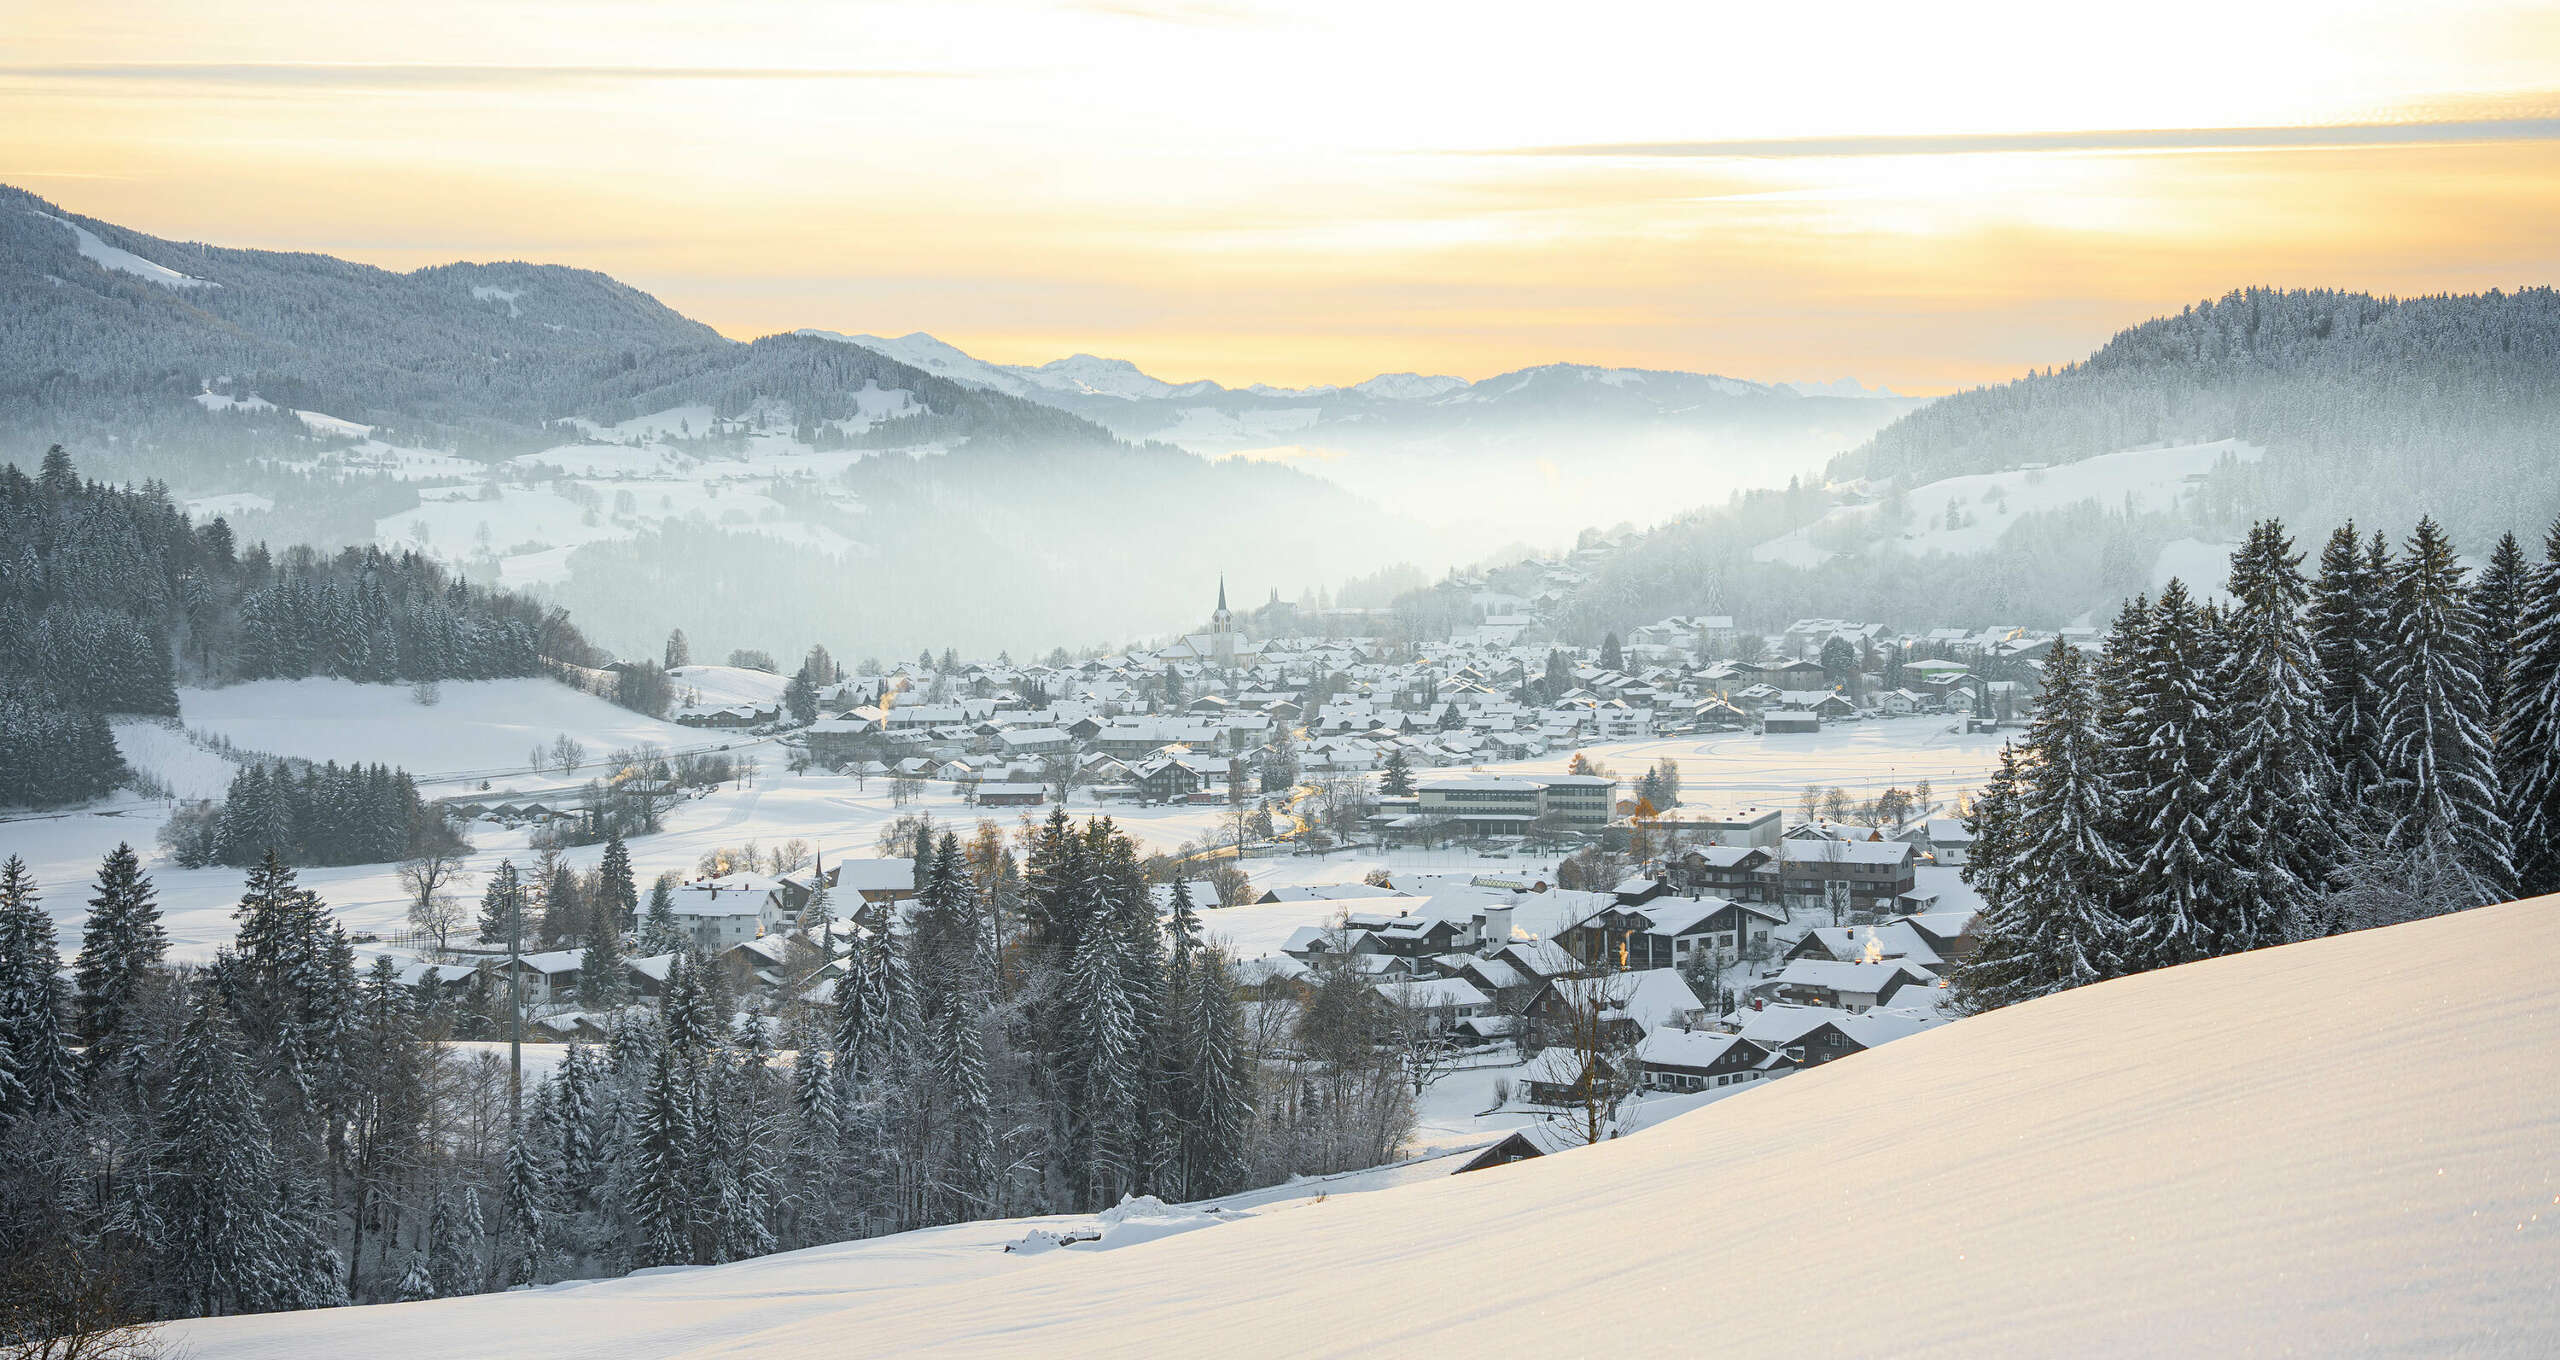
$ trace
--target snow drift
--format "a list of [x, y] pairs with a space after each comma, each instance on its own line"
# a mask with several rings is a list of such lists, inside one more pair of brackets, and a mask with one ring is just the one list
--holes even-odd
[[1777, 1082], [1621, 1141], [1470, 1175], [1285, 1205], [1122, 1250], [1005, 1253], [1034, 1226], [1093, 1225], [1092, 1218], [971, 1225], [708, 1268], [473, 1299], [198, 1322], [175, 1329], [197, 1360], [339, 1356], [832, 1356], [846, 1353], [1006, 1354], [1414, 1354], [1459, 1343], [1471, 1354], [1536, 1356], [1712, 1350], [1732, 1354], [2550, 1354], [2560, 1349], [2560, 1020], [2544, 962], [2559, 899], [2548, 898], [2130, 978], [1935, 1030]]

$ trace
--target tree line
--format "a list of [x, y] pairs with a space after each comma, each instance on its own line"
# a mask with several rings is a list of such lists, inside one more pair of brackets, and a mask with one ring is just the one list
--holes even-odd
[[2226, 603], [2199, 603], [2179, 581], [2125, 606], [2095, 660], [2061, 644], [2046, 662], [2042, 704], [2024, 740], [2010, 745], [1969, 817], [1976, 837], [1964, 874], [1986, 899], [1980, 948], [1951, 978], [1964, 1005], [1987, 1009], [2132, 972], [2560, 889], [2560, 524], [2535, 565], [2509, 534], [2474, 580], [2435, 521], [2423, 518], [2399, 549], [2346, 523], [2331, 535], [2311, 576], [2279, 521], [2259, 522], [2232, 558]]
[[[24, 1264], [7, 1285], [59, 1325], [92, 1330], [156, 1319], [454, 1295], [598, 1272], [715, 1261], [970, 1218], [1101, 1209], [1134, 1194], [1186, 1200], [1390, 1159], [1411, 1122], [1411, 1094], [1363, 1019], [1379, 1009], [1358, 977], [1335, 979], [1301, 1005], [1241, 1001], [1226, 959], [1205, 937], [1185, 884], [1149, 885], [1130, 840], [1102, 818], [1077, 826], [1060, 813], [1022, 830], [1022, 857], [991, 823], [968, 839], [918, 823], [901, 848], [917, 858], [912, 902], [863, 902], [841, 923], [821, 892], [801, 917], [825, 963], [764, 1003], [738, 999], [728, 962], [691, 946], [663, 876], [642, 908], [626, 850], [617, 841], [593, 876], [551, 863], [484, 896], [482, 930], [523, 931], [537, 909], [543, 934], [585, 940], [605, 1042], [567, 1045], [552, 1073], [517, 1090], [493, 1058], [458, 1056], [446, 1039], [504, 1036], [510, 1005], [485, 968], [459, 983], [358, 955], [324, 903], [273, 853], [248, 869], [233, 942], [204, 967], [172, 965], [152, 885], [129, 846], [106, 857], [70, 969], [23, 863], [0, 865], [0, 1259]], [[629, 1003], [624, 951], [674, 949], [654, 1007]]]
[[424, 853], [448, 853], [465, 847], [438, 810], [423, 800], [409, 772], [380, 764], [347, 766], [278, 760], [246, 764], [234, 774], [224, 799], [178, 809], [160, 836], [181, 866], [252, 865], [272, 849], [295, 864], [334, 865], [389, 862]]
[[437, 564], [413, 553], [350, 548], [330, 556], [300, 546], [273, 553], [263, 544], [239, 545], [222, 517], [194, 524], [158, 482], [122, 488], [84, 479], [57, 445], [31, 477], [13, 464], [0, 468], [0, 539], [11, 551], [0, 571], [0, 634], [22, 641], [0, 654], [0, 805], [61, 803], [99, 796], [126, 776], [104, 718], [116, 714], [176, 715], [176, 684], [328, 676], [375, 682], [461, 680], [540, 675], [549, 663], [590, 664], [596, 657], [562, 612], [448, 578]]

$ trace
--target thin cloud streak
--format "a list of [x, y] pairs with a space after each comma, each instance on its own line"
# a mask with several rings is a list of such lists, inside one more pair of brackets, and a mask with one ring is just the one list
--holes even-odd
[[2176, 150], [2272, 150], [2560, 140], [2560, 116], [2293, 126], [2131, 129], [1958, 134], [1883, 135], [1710, 141], [1616, 143], [1516, 148], [1479, 154], [1537, 157], [1763, 159]]
[[0, 79], [117, 83], [165, 83], [349, 88], [468, 89], [570, 84], [669, 81], [851, 81], [970, 78], [959, 71], [846, 68], [511, 65], [400, 63], [166, 63], [81, 63], [0, 66]]

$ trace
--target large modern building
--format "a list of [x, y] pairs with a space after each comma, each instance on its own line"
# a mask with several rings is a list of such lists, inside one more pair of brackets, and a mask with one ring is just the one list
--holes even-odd
[[1437, 824], [1467, 835], [1522, 834], [1542, 818], [1554, 814], [1576, 831], [1599, 830], [1612, 820], [1616, 780], [1604, 776], [1570, 775], [1453, 776], [1420, 784], [1415, 824]]

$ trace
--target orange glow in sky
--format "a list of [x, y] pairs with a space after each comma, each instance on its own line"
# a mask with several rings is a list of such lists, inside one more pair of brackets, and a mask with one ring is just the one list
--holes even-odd
[[0, 4], [0, 177], [72, 209], [167, 237], [337, 254], [397, 268], [461, 259], [530, 259], [603, 269], [740, 338], [799, 326], [893, 334], [922, 329], [1001, 362], [1109, 353], [1171, 380], [1352, 382], [1384, 370], [1484, 374], [1562, 359], [1943, 390], [2079, 357], [2119, 326], [2249, 283], [2417, 293], [2551, 283], [2560, 263], [2560, 16], [2535, 5], [1780, 6], [1125, 3], [563, 0], [493, 3]]

